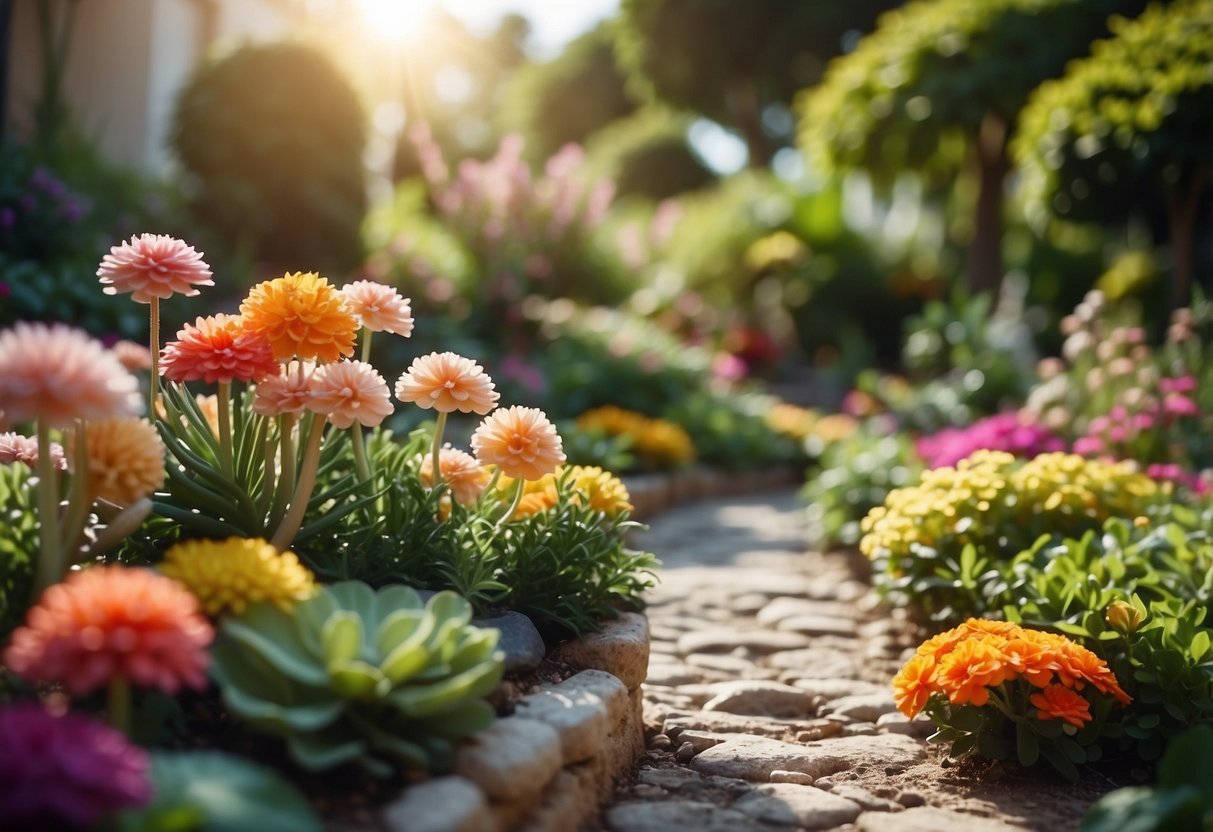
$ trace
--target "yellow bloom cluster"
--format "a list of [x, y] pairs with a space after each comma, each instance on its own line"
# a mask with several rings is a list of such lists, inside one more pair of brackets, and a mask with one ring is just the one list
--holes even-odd
[[920, 712], [934, 693], [943, 694], [952, 705], [987, 705], [992, 690], [1022, 677], [1036, 690], [1029, 698], [1039, 720], [1062, 719], [1078, 727], [1091, 719], [1089, 699], [1078, 692], [1088, 685], [1126, 705], [1130, 700], [1105, 662], [1089, 650], [1063, 636], [1021, 627], [1013, 623], [971, 619], [959, 626], [925, 641], [893, 679], [894, 701], [901, 712], [911, 719]]
[[[558, 484], [564, 478], [564, 487], [571, 503], [586, 506], [612, 517], [634, 510], [626, 487], [618, 477], [600, 467], [575, 465], [569, 468], [566, 478], [564, 467], [536, 481], [523, 481], [523, 497], [512, 518], [518, 520], [555, 507], [559, 500]], [[501, 501], [507, 501], [513, 493], [514, 482], [511, 478], [502, 476], [498, 481], [497, 488]]]
[[280, 552], [271, 544], [262, 539], [232, 538], [223, 541], [193, 540], [177, 544], [170, 549], [159, 569], [163, 574], [180, 582], [195, 596], [208, 614], [215, 616], [228, 610], [240, 615], [249, 604], [263, 601], [272, 603], [288, 612], [295, 602], [306, 599], [313, 594], [315, 587], [312, 573], [301, 564], [292, 552]]
[[610, 436], [625, 436], [631, 441], [631, 450], [647, 467], [676, 467], [692, 462], [696, 455], [693, 443], [689, 435], [680, 425], [664, 420], [652, 418], [636, 412], [609, 405], [587, 411], [577, 418], [576, 423], [579, 429], [587, 431], [600, 431]]
[[800, 407], [784, 402], [780, 402], [773, 405], [766, 413], [766, 420], [769, 427], [774, 431], [799, 441], [807, 439], [813, 432], [815, 426], [821, 418], [817, 411]]
[[952, 468], [946, 467], [924, 472], [920, 484], [891, 491], [884, 504], [873, 509], [862, 521], [861, 550], [870, 557], [908, 555], [915, 544], [934, 548], [942, 544], [993, 543], [1046, 531], [1058, 533], [1078, 533], [1112, 516], [1136, 516], [1157, 492], [1156, 484], [1128, 463], [1114, 463], [1062, 453], [1046, 453], [1026, 462], [1000, 451], [978, 451]]

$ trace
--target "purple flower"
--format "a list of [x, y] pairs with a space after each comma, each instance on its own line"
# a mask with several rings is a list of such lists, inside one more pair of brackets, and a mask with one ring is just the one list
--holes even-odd
[[1022, 421], [1019, 412], [1008, 412], [986, 418], [964, 428], [948, 428], [931, 435], [921, 437], [916, 444], [916, 450], [928, 468], [950, 467], [978, 450], [997, 450], [1028, 458], [1044, 453], [1065, 450], [1064, 442], [1043, 426]]
[[13, 208], [7, 206], [0, 208], [0, 230], [10, 230], [16, 223], [16, 213]]
[[9, 828], [58, 829], [65, 826], [88, 827], [110, 812], [147, 803], [152, 798], [148, 754], [128, 742], [120, 732], [80, 715], [70, 713], [56, 717], [34, 702], [23, 702], [0, 709], [0, 816]]

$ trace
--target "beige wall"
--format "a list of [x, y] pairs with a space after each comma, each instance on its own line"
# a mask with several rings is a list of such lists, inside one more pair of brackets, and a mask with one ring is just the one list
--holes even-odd
[[[171, 164], [167, 144], [176, 93], [213, 44], [246, 40], [266, 40], [284, 36], [294, 21], [297, 5], [287, 0], [80, 0], [65, 81], [65, 93], [77, 125], [94, 138], [107, 158], [150, 172], [162, 172]], [[8, 128], [27, 136], [41, 81], [41, 58], [34, 0], [17, 0], [13, 17]]]

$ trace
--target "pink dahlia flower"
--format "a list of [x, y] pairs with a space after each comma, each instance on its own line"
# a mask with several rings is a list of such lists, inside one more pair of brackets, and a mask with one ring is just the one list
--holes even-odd
[[147, 345], [141, 344], [128, 340], [120, 340], [112, 345], [111, 350], [123, 367], [132, 372], [139, 370], [148, 370], [151, 366], [151, 352]]
[[397, 398], [405, 402], [412, 402], [423, 408], [430, 408], [446, 413], [455, 411], [470, 412], [485, 415], [495, 407], [500, 394], [495, 391], [493, 382], [480, 365], [471, 360], [450, 352], [434, 353], [414, 359], [410, 367], [397, 381], [395, 391]]
[[15, 326], [0, 333], [0, 398], [8, 419], [14, 422], [41, 420], [51, 427], [67, 427], [76, 420], [139, 415], [141, 404], [137, 380], [102, 344], [81, 331], [64, 325], [18, 322]]
[[149, 303], [155, 299], [166, 299], [178, 293], [188, 297], [200, 294], [195, 286], [213, 286], [212, 273], [199, 252], [183, 241], [170, 236], [145, 233], [131, 238], [129, 242], [114, 246], [103, 258], [97, 273], [106, 293], [112, 295], [130, 293], [133, 300], [139, 303]]
[[[446, 445], [440, 451], [439, 464], [443, 482], [450, 487], [457, 502], [464, 507], [473, 505], [483, 492], [489, 480], [489, 474], [476, 458], [465, 452]], [[419, 479], [425, 487], [430, 488], [433, 484], [433, 464], [432, 455], [426, 453], [420, 462]]]
[[534, 408], [513, 406], [495, 412], [484, 420], [476, 429], [471, 440], [472, 449], [482, 465], [497, 465], [504, 475], [517, 479], [536, 480], [555, 471], [558, 466], [565, 461], [561, 439], [555, 428], [542, 411]]
[[29, 682], [60, 682], [72, 696], [86, 696], [119, 676], [138, 686], [175, 694], [184, 686], [205, 688], [209, 656], [206, 649], [214, 637], [213, 629], [200, 610], [196, 599], [182, 584], [147, 569], [116, 566], [99, 566], [71, 573], [64, 582], [49, 587], [27, 614], [27, 623], [15, 631], [3, 657], [5, 666]]
[[362, 326], [372, 332], [387, 331], [405, 337], [410, 336], [414, 326], [409, 299], [402, 297], [393, 287], [370, 280], [361, 280], [346, 285], [341, 290], [349, 305]]
[[286, 414], [298, 414], [307, 410], [311, 395], [311, 384], [316, 366], [310, 362], [291, 361], [287, 366], [280, 368], [279, 372], [260, 381], [256, 385], [252, 408], [256, 413], [266, 416], [274, 416]]
[[107, 814], [147, 803], [153, 796], [147, 751], [129, 743], [119, 731], [76, 713], [54, 716], [35, 702], [21, 702], [0, 710], [0, 815], [8, 829], [37, 829], [90, 828]]
[[160, 374], [173, 381], [182, 382], [201, 380], [208, 383], [240, 381], [255, 382], [277, 373], [279, 368], [268, 340], [245, 330], [241, 317], [219, 313], [210, 317], [199, 317], [193, 325], [187, 323], [177, 334], [177, 340], [166, 345], [161, 354]]
[[[20, 434], [10, 432], [0, 433], [0, 465], [15, 462], [22, 462], [32, 469], [36, 468], [38, 457], [38, 446], [36, 438], [24, 436]], [[50, 447], [55, 469], [62, 471], [68, 469], [62, 445], [52, 442]]]
[[347, 428], [356, 423], [368, 427], [378, 426], [393, 410], [388, 387], [381, 375], [370, 365], [360, 361], [341, 361], [319, 367], [312, 381], [310, 398], [306, 405], [308, 409], [327, 418], [337, 428]]

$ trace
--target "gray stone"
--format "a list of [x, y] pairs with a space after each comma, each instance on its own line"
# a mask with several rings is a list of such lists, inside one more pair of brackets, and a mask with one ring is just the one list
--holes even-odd
[[924, 739], [934, 733], [935, 727], [931, 721], [921, 714], [912, 721], [899, 712], [882, 714], [876, 721], [876, 726], [879, 731], [890, 733], [902, 734], [920, 739]]
[[868, 770], [882, 772], [903, 770], [920, 761], [925, 755], [925, 748], [922, 742], [901, 735], [891, 734], [880, 734], [871, 736], [841, 737], [814, 743], [809, 746], [830, 754], [843, 757], [848, 763], [847, 768], [857, 771]]
[[848, 605], [827, 601], [788, 597], [779, 597], [770, 601], [756, 616], [758, 623], [774, 628], [786, 619], [801, 616], [826, 616], [846, 618], [854, 615], [854, 609]]
[[517, 674], [526, 672], [537, 668], [547, 653], [545, 643], [532, 622], [526, 615], [512, 610], [500, 615], [474, 621], [475, 626], [497, 629], [501, 634], [498, 646], [505, 654], [504, 669], [506, 674]]
[[880, 811], [884, 812], [899, 811], [904, 808], [901, 804], [877, 796], [860, 786], [850, 783], [838, 783], [833, 785], [829, 792], [852, 801], [866, 811]]
[[629, 691], [636, 688], [644, 681], [649, 659], [649, 639], [647, 618], [640, 613], [623, 613], [619, 619], [605, 623], [601, 630], [582, 639], [565, 642], [554, 651], [552, 658], [579, 667], [600, 669], [612, 674], [622, 681]]
[[740, 832], [752, 826], [751, 818], [743, 813], [704, 802], [684, 800], [675, 800], [658, 803], [640, 802], [624, 802], [608, 810], [605, 817], [607, 828], [613, 832], [686, 832], [691, 829], [697, 832]]
[[856, 821], [858, 832], [938, 832], [942, 830], [962, 830], [966, 832], [1022, 832], [1022, 827], [1011, 825], [997, 819], [981, 817], [971, 814], [934, 807], [923, 806], [909, 809], [895, 814], [864, 812]]
[[852, 637], [856, 635], [857, 626], [854, 620], [845, 618], [819, 615], [799, 615], [782, 619], [777, 626], [779, 630], [799, 633], [811, 636], [825, 636]]
[[849, 764], [844, 757], [828, 752], [823, 747], [804, 746], [756, 736], [739, 735], [726, 742], [709, 748], [694, 758], [690, 766], [700, 773], [763, 782], [769, 781], [770, 773], [776, 770], [795, 771], [817, 778], [846, 769]]
[[[559, 735], [562, 753], [562, 763], [568, 765], [597, 755], [613, 723], [609, 719], [607, 703], [595, 688], [596, 684], [583, 684], [578, 681], [579, 674], [553, 687], [544, 689], [523, 698], [517, 703], [515, 716], [539, 721], [552, 727]], [[607, 674], [618, 689], [616, 696], [621, 702], [626, 700], [626, 690], [620, 682]]]
[[813, 785], [814, 779], [809, 775], [799, 772], [780, 770], [771, 771], [769, 778], [770, 783], [789, 783], [798, 785], [809, 786]]
[[891, 689], [878, 693], [858, 694], [833, 700], [827, 706], [827, 710], [831, 713], [869, 722], [874, 722], [885, 714], [897, 712]]
[[[856, 657], [834, 649], [816, 648], [782, 650], [769, 657], [769, 663], [772, 667], [796, 671], [798, 677], [804, 679], [828, 679], [854, 677], [858, 669]], [[805, 636], [789, 633], [782, 634], [808, 640]]]
[[828, 700], [858, 695], [880, 693], [888, 690], [888, 686], [878, 684], [864, 680], [839, 678], [827, 679], [815, 679], [797, 678], [790, 683], [795, 686]]
[[681, 789], [692, 784], [702, 784], [702, 777], [697, 773], [684, 768], [649, 769], [641, 769], [638, 774], [638, 782], [674, 791]]
[[533, 720], [512, 717], [498, 720], [491, 726], [476, 734], [457, 751], [455, 771], [480, 787], [495, 801], [520, 801], [537, 795], [555, 776], [562, 766], [562, 754], [559, 734], [549, 725]]
[[685, 763], [689, 762], [696, 755], [696, 750], [693, 743], [687, 741], [680, 744], [675, 754], [675, 758], [678, 762]]
[[849, 800], [809, 786], [786, 783], [773, 783], [759, 787], [756, 791], [742, 797], [733, 804], [733, 808], [765, 823], [782, 826], [791, 826], [809, 830], [825, 830], [854, 821], [860, 814], [860, 807]]
[[747, 659], [728, 654], [700, 653], [693, 653], [685, 656], [684, 660], [687, 664], [732, 674], [743, 677], [754, 673], [757, 669], [753, 663]]
[[753, 615], [763, 609], [768, 603], [768, 599], [766, 595], [761, 593], [747, 593], [734, 597], [729, 604], [731, 610], [738, 615]]
[[390, 832], [494, 832], [496, 827], [483, 793], [469, 780], [454, 775], [425, 781], [410, 787], [383, 811], [383, 823]]
[[691, 713], [681, 713], [669, 715], [665, 723], [665, 729], [675, 740], [682, 730], [699, 730], [720, 733], [748, 734], [779, 739], [784, 738], [791, 739], [799, 733], [816, 725], [819, 721], [789, 720], [732, 714], [725, 712], [698, 711]]
[[815, 715], [817, 710], [817, 698], [799, 688], [770, 681], [752, 680], [720, 682], [712, 686], [718, 692], [701, 707], [705, 711], [722, 711], [736, 714], [755, 715], [788, 718], [806, 718]]
[[725, 741], [729, 739], [729, 735], [710, 732], [691, 730], [686, 730], [679, 733], [679, 741], [682, 743], [690, 743], [695, 753], [699, 753], [706, 749]]
[[678, 650], [685, 655], [700, 652], [729, 652], [739, 647], [761, 654], [773, 653], [809, 647], [810, 641], [807, 637], [796, 633], [761, 630], [722, 629], [698, 630], [686, 633], [678, 640]]
[[719, 678], [718, 674], [701, 668], [694, 668], [684, 664], [672, 662], [651, 662], [648, 668], [646, 679], [646, 684], [670, 686], [701, 682], [705, 680], [705, 676], [710, 674]]

